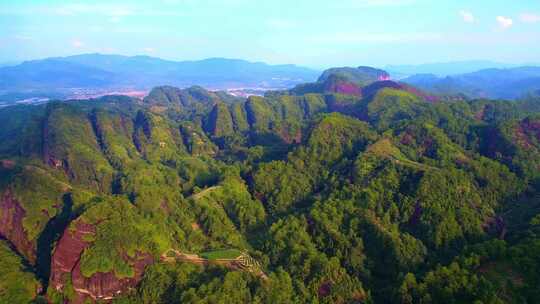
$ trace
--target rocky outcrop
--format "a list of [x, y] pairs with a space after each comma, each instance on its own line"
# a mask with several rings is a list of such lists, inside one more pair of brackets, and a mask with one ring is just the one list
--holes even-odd
[[516, 129], [516, 137], [523, 148], [529, 149], [534, 146], [534, 141], [540, 142], [540, 121], [532, 119], [528, 117], [522, 120], [519, 124]]
[[[87, 278], [82, 275], [79, 261], [75, 266], [72, 272], [72, 283], [75, 291], [80, 299], [89, 297], [94, 300], [110, 300], [117, 296], [122, 294], [134, 288], [142, 278], [145, 267], [153, 262], [153, 258], [147, 254], [139, 254], [134, 259], [130, 259], [135, 272], [134, 277], [118, 279], [113, 272], [101, 273], [97, 273], [88, 278]], [[125, 259], [129, 259], [126, 255]]]
[[92, 225], [87, 225], [81, 222], [77, 222], [74, 229], [68, 227], [61, 238], [53, 254], [51, 265], [51, 276], [49, 282], [50, 286], [59, 291], [63, 290], [67, 277], [69, 277], [77, 264], [79, 263], [80, 257], [83, 252], [91, 243], [84, 241], [85, 235], [91, 235], [95, 233], [95, 229]]
[[0, 236], [10, 242], [14, 246], [16, 250], [33, 264], [36, 262], [36, 251], [34, 243], [29, 240], [26, 232], [23, 226], [23, 220], [26, 216], [26, 212], [19, 201], [15, 197], [10, 189], [4, 191], [0, 198]]
[[152, 123], [151, 118], [148, 113], [142, 111], [138, 111], [135, 119], [134, 126], [133, 141], [136, 148], [139, 152], [143, 152], [144, 146], [151, 142], [152, 136]]
[[281, 127], [278, 131], [278, 135], [285, 143], [290, 144], [300, 144], [302, 141], [302, 130], [298, 128], [296, 129], [286, 125], [286, 126]]
[[[87, 300], [95, 301], [98, 300], [109, 300], [128, 291], [136, 286], [141, 279], [146, 266], [154, 262], [151, 255], [138, 253], [135, 257], [131, 258], [126, 255], [124, 258], [132, 265], [134, 272], [134, 276], [129, 278], [117, 278], [113, 272], [101, 273], [96, 273], [89, 277], [85, 277], [81, 271], [81, 257], [85, 249], [89, 248], [93, 244], [85, 240], [96, 232], [96, 228], [92, 225], [87, 224], [79, 220], [66, 229], [54, 252], [51, 265], [50, 287], [61, 293], [67, 288], [73, 288], [76, 297], [70, 300], [71, 303], [83, 303]], [[71, 286], [68, 287], [69, 282], [71, 282]]]

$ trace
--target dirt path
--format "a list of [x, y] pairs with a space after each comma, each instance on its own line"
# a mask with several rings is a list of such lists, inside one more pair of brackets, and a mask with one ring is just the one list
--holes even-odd
[[174, 249], [170, 249], [161, 254], [161, 261], [168, 263], [174, 263], [178, 261], [186, 262], [201, 265], [220, 265], [228, 268], [234, 270], [247, 271], [265, 280], [268, 279], [267, 275], [261, 270], [258, 262], [246, 254], [242, 254], [234, 259], [212, 259], [212, 260], [203, 258], [196, 254], [188, 254]]
[[200, 192], [191, 196], [191, 198], [195, 199], [196, 200], [209, 193], [213, 191], [214, 190], [218, 189], [221, 186], [214, 186], [207, 188]]

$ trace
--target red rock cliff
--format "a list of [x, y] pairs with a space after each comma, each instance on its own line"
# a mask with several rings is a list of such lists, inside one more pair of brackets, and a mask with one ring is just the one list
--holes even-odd
[[26, 215], [26, 212], [19, 201], [18, 202], [11, 190], [8, 189], [3, 192], [0, 197], [0, 236], [10, 241], [20, 254], [21, 254], [33, 264], [35, 264], [36, 258], [36, 249], [34, 243], [29, 240], [23, 226], [23, 219]]
[[88, 278], [83, 276], [81, 270], [80, 259], [85, 249], [91, 246], [91, 243], [84, 240], [86, 235], [94, 234], [96, 230], [94, 226], [86, 224], [79, 220], [74, 223], [74, 227], [68, 227], [61, 238], [53, 254], [51, 265], [51, 269], [50, 286], [59, 292], [62, 292], [68, 279], [71, 278], [72, 285], [75, 292], [76, 296], [71, 303], [84, 303], [85, 300], [110, 300], [117, 296], [126, 292], [135, 287], [143, 277], [145, 267], [153, 262], [153, 258], [148, 254], [139, 254], [134, 258], [129, 258], [126, 254], [125, 259], [133, 266], [135, 274], [133, 278], [117, 278], [113, 272], [103, 273], [97, 273]]
[[358, 97], [362, 96], [361, 88], [355, 84], [351, 82], [341, 81], [335, 81], [337, 82], [333, 82], [326, 84], [325, 91], [326, 91], [348, 95], [353, 95]]

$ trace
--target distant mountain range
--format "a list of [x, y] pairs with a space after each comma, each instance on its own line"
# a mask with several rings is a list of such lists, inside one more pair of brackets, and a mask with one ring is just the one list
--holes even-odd
[[433, 74], [441, 77], [460, 74], [470, 73], [486, 69], [498, 69], [515, 68], [523, 66], [540, 66], [540, 64], [519, 64], [503, 63], [485, 60], [470, 60], [468, 61], [460, 61], [437, 63], [431, 63], [415, 65], [388, 65], [383, 68], [392, 74], [392, 78], [405, 78], [405, 77], [417, 74]]
[[8, 61], [6, 62], [0, 62], [0, 67], [13, 66], [18, 64], [21, 62], [12, 61]]
[[92, 54], [52, 58], [40, 60], [27, 61], [17, 65], [0, 67], [0, 91], [5, 95], [30, 97], [36, 94], [61, 95], [74, 89], [120, 89], [124, 88], [139, 89], [147, 89], [159, 85], [172, 85], [182, 87], [194, 85], [200, 85], [208, 88], [217, 89], [240, 87], [285, 88], [291, 87], [297, 84], [315, 80], [321, 72], [314, 70], [294, 65], [271, 65], [260, 62], [252, 62], [236, 59], [214, 58], [197, 61], [172, 61], [146, 56], [131, 56]]
[[289, 90], [296, 94], [311, 92], [321, 93], [326, 92], [353, 94], [359, 96], [363, 95], [361, 88], [373, 82], [392, 79], [401, 81], [401, 86], [410, 85], [426, 91], [426, 96], [448, 96], [465, 95], [472, 98], [491, 98], [514, 99], [540, 91], [540, 67], [517, 67], [511, 64], [505, 64], [488, 61], [470, 61], [416, 65], [401, 65], [387, 66], [385, 70], [362, 66], [353, 68], [349, 67], [333, 68], [324, 71], [321, 76], [319, 71], [294, 65], [271, 65], [260, 62], [253, 62], [237, 59], [213, 58], [196, 61], [174, 61], [146, 56], [131, 56], [92, 54], [48, 58], [0, 67], [0, 106], [16, 101], [31, 102], [45, 98], [58, 99], [74, 98], [78, 99], [95, 97], [110, 94], [122, 94], [139, 97], [145, 96], [152, 87], [161, 86], [174, 86], [183, 88], [196, 85], [213, 90], [235, 90], [237, 95], [263, 94], [265, 90]]
[[540, 67], [517, 67], [519, 68], [496, 69], [486, 69], [470, 73], [444, 77], [438, 77], [433, 74], [420, 74], [409, 77], [402, 80], [404, 82], [430, 92], [440, 95], [449, 95], [464, 94], [470, 97], [477, 98], [516, 99], [540, 90]]

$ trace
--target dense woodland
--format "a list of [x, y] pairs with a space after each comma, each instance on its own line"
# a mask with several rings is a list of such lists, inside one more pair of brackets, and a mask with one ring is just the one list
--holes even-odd
[[[119, 95], [90, 100], [50, 102], [42, 105], [22, 105], [0, 108], [0, 235], [0, 303], [92, 302], [137, 303], [540, 303], [540, 98], [534, 95], [519, 101], [472, 100], [429, 96], [407, 85], [363, 77], [361, 83], [336, 69], [315, 83], [289, 90], [243, 99], [197, 87], [185, 89], [157, 86], [143, 101]], [[217, 265], [199, 265], [187, 262], [165, 263], [159, 257], [170, 248], [195, 254], [218, 249], [241, 249], [259, 262], [267, 278]], [[114, 297], [105, 296], [104, 285], [115, 286]], [[65, 266], [73, 259], [74, 267]]]

